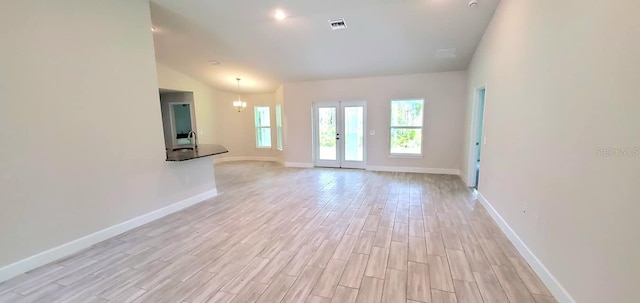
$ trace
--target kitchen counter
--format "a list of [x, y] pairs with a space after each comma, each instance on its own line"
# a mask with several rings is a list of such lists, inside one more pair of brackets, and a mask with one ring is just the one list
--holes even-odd
[[172, 151], [167, 151], [166, 155], [167, 157], [166, 161], [185, 161], [204, 157], [227, 153], [228, 151], [225, 147], [219, 144], [202, 144], [197, 147], [195, 151], [191, 149], [184, 149]]

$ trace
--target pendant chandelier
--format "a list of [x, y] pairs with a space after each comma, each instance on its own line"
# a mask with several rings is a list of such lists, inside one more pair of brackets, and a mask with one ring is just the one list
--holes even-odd
[[241, 79], [240, 78], [236, 78], [237, 82], [237, 86], [238, 98], [236, 101], [233, 101], [233, 105], [235, 109], [239, 112], [240, 112], [246, 108], [247, 104], [246, 102], [241, 101], [240, 94], [240, 83]]

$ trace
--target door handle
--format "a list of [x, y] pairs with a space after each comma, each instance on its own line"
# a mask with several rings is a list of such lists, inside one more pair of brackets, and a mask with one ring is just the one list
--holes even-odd
[[339, 133], [336, 133], [336, 140], [337, 140], [341, 139], [339, 137]]

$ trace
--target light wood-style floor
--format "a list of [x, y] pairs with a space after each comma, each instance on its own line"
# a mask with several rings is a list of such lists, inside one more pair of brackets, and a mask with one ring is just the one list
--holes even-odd
[[77, 254], [0, 284], [0, 302], [336, 302], [340, 303], [399, 302], [490, 302], [547, 303], [556, 301], [468, 189], [455, 176], [371, 172], [355, 170], [319, 169], [286, 169], [276, 164], [259, 162], [223, 163], [215, 168], [220, 196], [106, 241]]

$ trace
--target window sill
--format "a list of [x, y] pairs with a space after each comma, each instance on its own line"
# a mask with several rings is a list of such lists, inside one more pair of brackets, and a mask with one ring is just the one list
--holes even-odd
[[389, 158], [400, 158], [417, 159], [422, 159], [424, 155], [420, 154], [389, 154]]
[[273, 148], [271, 147], [256, 147], [257, 150], [270, 150]]

